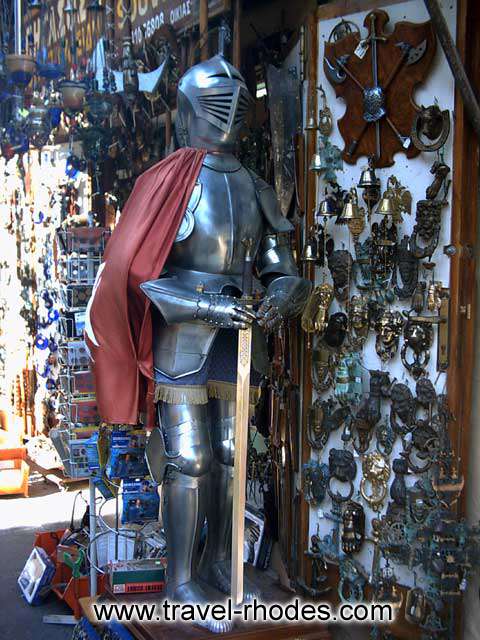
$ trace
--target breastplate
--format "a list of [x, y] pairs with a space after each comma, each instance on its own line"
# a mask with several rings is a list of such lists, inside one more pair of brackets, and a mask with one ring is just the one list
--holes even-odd
[[237, 159], [230, 155], [222, 154], [208, 154], [205, 159], [178, 234], [166, 264], [167, 272], [169, 266], [214, 274], [241, 275], [243, 271], [245, 251], [242, 241], [247, 238], [254, 238], [256, 252], [260, 243], [263, 231], [263, 218], [258, 206], [253, 182], [250, 175]]

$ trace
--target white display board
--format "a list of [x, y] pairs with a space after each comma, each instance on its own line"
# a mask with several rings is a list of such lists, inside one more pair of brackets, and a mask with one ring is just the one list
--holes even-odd
[[[436, 158], [436, 153], [422, 153], [410, 161], [402, 152], [395, 155], [395, 166], [375, 171], [381, 180], [382, 192], [386, 189], [388, 176], [394, 174], [402, 185], [410, 189], [413, 199], [412, 214], [404, 217], [403, 223], [398, 226], [398, 239], [411, 234], [415, 220], [416, 201], [425, 198], [425, 191], [433, 179], [430, 169]], [[413, 97], [418, 105], [429, 106], [436, 100], [442, 109], [449, 109], [453, 114], [454, 102], [454, 81], [439, 42], [433, 64], [424, 84], [418, 87]], [[335, 122], [345, 113], [345, 105], [342, 100], [336, 98], [334, 90], [325, 76], [323, 68], [324, 47], [334, 26], [340, 22], [339, 18], [318, 22], [319, 53], [318, 64], [318, 84], [323, 86], [334, 120], [334, 127], [329, 141], [343, 149], [344, 143]], [[415, 382], [402, 364], [399, 351], [392, 361], [387, 364], [382, 363], [375, 350], [375, 334], [372, 330], [362, 352], [363, 378], [363, 391], [368, 394], [369, 386], [368, 370], [384, 370], [389, 372], [391, 379], [408, 384], [415, 396]], [[389, 15], [390, 21], [386, 26], [386, 33], [392, 32], [396, 22], [406, 20], [414, 23], [423, 22], [429, 19], [424, 3], [420, 0], [413, 0], [382, 7]], [[438, 245], [432, 259], [436, 264], [434, 276], [447, 287], [449, 283], [449, 259], [443, 254], [443, 247], [450, 242], [451, 194], [450, 190], [449, 205], [442, 209], [442, 229]], [[310, 509], [310, 536], [317, 533], [322, 537], [332, 531], [332, 522], [325, 516], [331, 511], [331, 501], [328, 495], [320, 507]], [[356, 165], [344, 164], [343, 172], [337, 174], [338, 181], [342, 188], [347, 189], [358, 184], [361, 171], [367, 164], [367, 158], [360, 158]], [[434, 328], [434, 341], [427, 373], [438, 393], [444, 393], [446, 384], [446, 374], [437, 372], [437, 330]], [[336, 225], [332, 222], [328, 222], [328, 230], [335, 239], [335, 249], [348, 249], [355, 258], [353, 241], [347, 227]], [[376, 516], [361, 497], [358, 489], [362, 477], [361, 456], [354, 452], [357, 468], [354, 497], [364, 506], [366, 517], [366, 536], [371, 537], [371, 520]], [[330, 435], [327, 445], [322, 452], [312, 451], [312, 457], [327, 463], [329, 450], [333, 447], [340, 449], [344, 447], [341, 440], [342, 428]], [[456, 2], [441, 0], [439, 2], [452, 34], [456, 33]], [[362, 551], [353, 557], [363, 565], [368, 576], [372, 568], [373, 545], [366, 541]], [[392, 565], [398, 582], [407, 585], [414, 585], [414, 573], [405, 567]], [[360, 27], [362, 38], [368, 34], [362, 24], [368, 11], [343, 16]], [[453, 122], [452, 130], [444, 150], [444, 160], [452, 168]], [[409, 300], [397, 301], [392, 304], [392, 310], [408, 310]], [[398, 437], [388, 461], [399, 457], [401, 443]], [[382, 402], [382, 420], [388, 420], [390, 402]], [[334, 300], [329, 313], [346, 310]], [[406, 476], [406, 486], [411, 486], [419, 477], [411, 474]], [[323, 278], [323, 269], [316, 268], [316, 280], [319, 284]], [[420, 265], [419, 279], [429, 281], [432, 275], [424, 274]], [[359, 240], [364, 241], [368, 236], [369, 230], [368, 225]], [[318, 193], [322, 198], [324, 184], [320, 178]], [[422, 586], [422, 577], [419, 571], [416, 578], [418, 586]], [[379, 515], [385, 513], [389, 498], [389, 494]], [[334, 393], [331, 389], [320, 397], [326, 398]], [[369, 451], [375, 450], [375, 438], [372, 439]], [[352, 282], [350, 297], [357, 292]], [[381, 221], [380, 215], [373, 215], [372, 220]], [[326, 270], [327, 280], [331, 282], [330, 273]], [[365, 207], [358, 189], [360, 204]], [[392, 471], [389, 483], [395, 478]], [[400, 340], [400, 348], [403, 342], [403, 336]]]

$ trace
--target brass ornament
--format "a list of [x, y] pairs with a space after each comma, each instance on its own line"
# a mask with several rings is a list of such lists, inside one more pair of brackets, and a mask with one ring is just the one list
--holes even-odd
[[[374, 512], [379, 512], [384, 501], [387, 495], [387, 485], [391, 471], [387, 458], [381, 455], [377, 450], [364, 456], [362, 463], [362, 468], [363, 476], [360, 485], [360, 492], [363, 498]], [[368, 486], [370, 486], [370, 492], [368, 492]]]
[[383, 362], [387, 362], [395, 356], [398, 350], [400, 336], [404, 325], [404, 321], [400, 312], [396, 311], [385, 310], [375, 324], [374, 327], [377, 334], [375, 346], [377, 353]]
[[318, 116], [318, 129], [321, 135], [326, 137], [330, 135], [332, 131], [333, 127], [333, 120], [332, 113], [330, 109], [327, 104], [325, 91], [321, 85], [318, 87], [322, 100], [322, 107], [319, 111]]
[[394, 223], [399, 225], [403, 220], [403, 215], [407, 214], [410, 215], [412, 207], [412, 197], [411, 192], [401, 185], [396, 176], [392, 175], [388, 178], [387, 188], [383, 195], [376, 212], [385, 215], [391, 215]]
[[327, 325], [327, 313], [333, 299], [334, 292], [331, 284], [324, 283], [314, 288], [309, 297], [301, 318], [301, 325], [303, 330], [307, 333], [312, 333], [316, 332], [322, 335]]
[[342, 537], [341, 535], [342, 550], [347, 554], [357, 553], [361, 550], [365, 537], [365, 513], [362, 505], [352, 500], [345, 505], [342, 517]]

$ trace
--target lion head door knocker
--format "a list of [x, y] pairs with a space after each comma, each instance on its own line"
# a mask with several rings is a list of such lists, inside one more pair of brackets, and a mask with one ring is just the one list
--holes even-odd
[[[447, 179], [450, 169], [445, 163], [436, 161], [431, 168], [431, 172], [434, 176], [432, 183], [426, 190], [426, 199], [417, 201], [416, 220], [411, 237], [410, 244], [410, 248], [414, 256], [419, 259], [430, 258], [438, 245], [441, 227], [441, 216], [442, 208], [448, 204], [447, 197], [450, 183]], [[441, 190], [444, 190], [440, 197], [438, 197]]]
[[347, 335], [348, 325], [348, 317], [342, 312], [338, 312], [329, 316], [328, 324], [323, 336], [323, 342], [329, 347], [333, 349], [339, 349], [343, 344]]
[[390, 424], [395, 434], [403, 438], [412, 431], [415, 425], [415, 401], [412, 393], [408, 385], [401, 383], [397, 383], [392, 386], [390, 394], [391, 401], [390, 418]]
[[389, 374], [385, 372], [372, 370], [370, 372], [370, 387], [368, 396], [364, 397], [357, 412], [354, 417], [353, 422], [353, 426], [355, 430], [355, 437], [353, 443], [355, 450], [359, 453], [365, 453], [369, 447], [374, 428], [380, 419], [381, 415], [380, 407], [382, 397], [386, 397], [389, 391], [390, 381]]
[[328, 310], [333, 299], [333, 286], [327, 282], [316, 286], [310, 294], [301, 318], [301, 323], [303, 330], [307, 333], [315, 333], [322, 334], [326, 328], [327, 324], [327, 318]]
[[328, 440], [330, 433], [339, 429], [350, 416], [350, 408], [347, 406], [338, 406], [334, 398], [330, 398], [322, 401], [318, 398], [308, 411], [307, 420], [308, 427], [307, 432], [307, 438], [312, 448], [316, 450], [320, 450], [324, 448]]
[[433, 414], [433, 407], [437, 401], [437, 394], [434, 386], [431, 380], [426, 377], [422, 377], [417, 380], [415, 389], [416, 393], [416, 400], [418, 405], [427, 411], [428, 418], [432, 420]]
[[404, 321], [400, 312], [386, 309], [377, 321], [374, 326], [376, 333], [376, 341], [375, 345], [376, 351], [382, 362], [387, 362], [395, 356], [398, 350], [400, 336], [402, 332]]
[[329, 477], [329, 467], [325, 464], [320, 464], [313, 460], [306, 463], [303, 468], [304, 474], [304, 492], [305, 498], [311, 505], [316, 506], [320, 505], [325, 498]]
[[[406, 458], [410, 470], [419, 475], [429, 470], [435, 459], [439, 446], [439, 440], [438, 435], [428, 420], [421, 419], [416, 421], [416, 425], [412, 433], [412, 441], [405, 447], [405, 451], [401, 454]], [[415, 461], [414, 454], [418, 461]]]
[[[387, 485], [391, 472], [388, 460], [377, 451], [365, 455], [362, 462], [362, 469], [363, 475], [360, 485], [360, 492], [363, 498], [373, 511], [377, 512], [381, 510], [384, 501], [387, 495]], [[367, 488], [370, 487], [370, 492]]]
[[349, 334], [349, 341], [352, 348], [358, 350], [362, 349], [368, 336], [370, 324], [370, 310], [367, 298], [363, 296], [353, 295], [348, 306]]
[[[352, 452], [345, 449], [338, 449], [332, 448], [329, 453], [329, 478], [327, 490], [331, 500], [338, 503], [343, 502], [348, 502], [352, 497], [354, 489], [353, 481], [356, 475], [357, 470], [355, 460]], [[344, 495], [337, 491], [333, 494], [332, 485], [333, 478], [341, 483], [349, 483], [349, 488], [348, 493]]]
[[317, 393], [322, 393], [326, 391], [332, 386], [333, 382], [335, 366], [335, 356], [328, 347], [324, 344], [323, 340], [318, 340], [314, 342], [314, 347], [312, 353], [312, 384]]
[[353, 259], [349, 251], [345, 250], [333, 250], [328, 257], [328, 266], [332, 276], [335, 296], [340, 302], [345, 302], [348, 297], [351, 276], [353, 264]]
[[404, 328], [404, 342], [402, 346], [401, 353], [402, 363], [412, 376], [417, 380], [423, 374], [430, 360], [430, 350], [432, 345], [433, 335], [433, 328], [427, 317], [421, 316], [409, 316]]
[[[416, 289], [418, 281], [418, 261], [410, 250], [410, 239], [408, 235], [405, 235], [398, 245], [396, 255], [396, 267], [393, 273], [393, 281], [395, 293], [399, 299], [406, 299], [412, 297]], [[398, 286], [398, 281], [397, 270], [401, 280], [402, 286]]]
[[411, 134], [411, 140], [413, 145], [422, 152], [432, 152], [437, 151], [443, 147], [450, 133], [450, 115], [449, 110], [441, 110], [437, 104], [426, 107], [421, 107], [414, 119]]
[[342, 518], [342, 531], [341, 542], [343, 552], [347, 554], [357, 553], [361, 550], [365, 537], [365, 513], [361, 504], [351, 500], [347, 502], [344, 508]]
[[416, 625], [420, 625], [424, 622], [427, 612], [427, 598], [425, 592], [420, 587], [413, 587], [406, 593], [405, 618], [409, 623]]

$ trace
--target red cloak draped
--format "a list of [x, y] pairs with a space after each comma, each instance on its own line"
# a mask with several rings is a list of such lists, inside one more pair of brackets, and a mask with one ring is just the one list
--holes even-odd
[[108, 243], [104, 256], [104, 261], [89, 308], [91, 330], [86, 339], [92, 355], [98, 409], [102, 420], [111, 423], [137, 424], [140, 410], [152, 415], [153, 405], [153, 383], [152, 326], [149, 301], [138, 286], [143, 282], [159, 277], [178, 230], [204, 159], [205, 150], [182, 148], [152, 167], [138, 178], [125, 206], [119, 222]]

